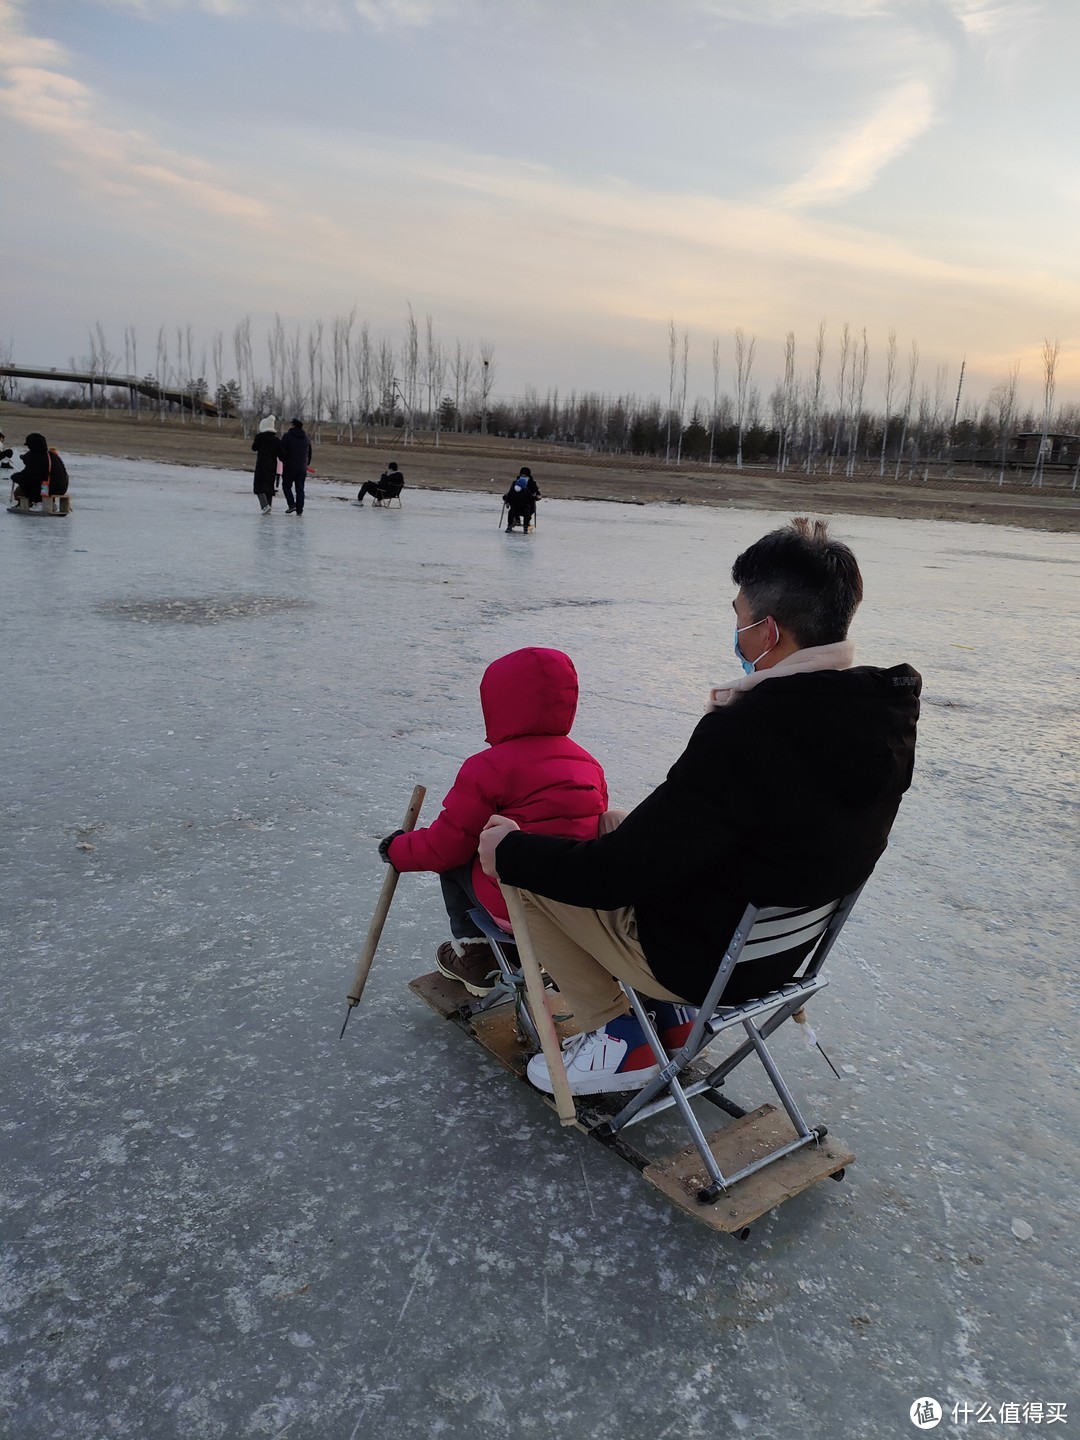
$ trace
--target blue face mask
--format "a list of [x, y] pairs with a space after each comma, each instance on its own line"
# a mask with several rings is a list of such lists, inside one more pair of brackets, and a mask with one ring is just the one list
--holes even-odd
[[736, 621], [734, 632], [734, 652], [746, 674], [753, 674], [758, 663], [775, 647], [775, 643], [769, 646], [754, 660], [747, 659], [740, 646], [739, 636], [743, 631], [755, 628], [759, 625], [766, 623], [769, 617], [766, 617], [761, 621], [740, 627]]

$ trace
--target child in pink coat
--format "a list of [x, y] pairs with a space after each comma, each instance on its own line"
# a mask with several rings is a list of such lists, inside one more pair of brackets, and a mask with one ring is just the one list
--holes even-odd
[[436, 820], [428, 827], [387, 837], [379, 846], [381, 856], [399, 871], [433, 871], [439, 874], [453, 938], [437, 947], [438, 969], [479, 997], [491, 992], [496, 962], [490, 946], [468, 914], [478, 904], [509, 931], [507, 912], [497, 883], [482, 872], [478, 857], [479, 834], [493, 813], [513, 818], [524, 831], [581, 840], [594, 840], [608, 799], [604, 771], [597, 760], [569, 737], [578, 702], [578, 678], [570, 657], [555, 649], [527, 648], [505, 655], [488, 666], [481, 681], [480, 694], [488, 748], [465, 760]]

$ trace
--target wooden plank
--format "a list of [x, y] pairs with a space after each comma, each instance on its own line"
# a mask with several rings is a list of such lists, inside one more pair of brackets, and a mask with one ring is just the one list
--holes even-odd
[[[710, 1182], [696, 1147], [687, 1146], [644, 1168], [644, 1177], [684, 1211], [714, 1229], [728, 1233], [737, 1232], [780, 1204], [852, 1163], [856, 1157], [831, 1132], [821, 1144], [803, 1147], [739, 1182], [713, 1204], [701, 1205], [695, 1194]], [[724, 1174], [731, 1174], [797, 1137], [787, 1114], [769, 1103], [707, 1136], [710, 1148]]]
[[433, 971], [409, 982], [409, 988], [445, 1019], [449, 1018], [471, 998], [461, 983], [444, 976], [438, 971]]

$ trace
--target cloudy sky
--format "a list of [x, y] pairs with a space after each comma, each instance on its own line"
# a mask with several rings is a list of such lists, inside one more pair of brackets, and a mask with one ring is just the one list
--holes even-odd
[[192, 324], [202, 343], [249, 312], [259, 334], [277, 311], [289, 325], [356, 309], [376, 331], [399, 339], [408, 302], [443, 338], [494, 343], [499, 393], [518, 394], [528, 385], [666, 394], [668, 318], [690, 331], [691, 393], [712, 394], [712, 337], [720, 336], [723, 388], [729, 389], [733, 328], [758, 336], [758, 377], [767, 393], [791, 330], [804, 365], [819, 321], [866, 330], [879, 360], [890, 328], [919, 346], [925, 370], [966, 357], [972, 393], [985, 393], [1020, 358], [1027, 393], [1039, 391], [1043, 337], [1060, 338], [1059, 398], [1080, 400], [1079, 0], [0, 0], [0, 182], [3, 186], [1, 340], [21, 363], [61, 365], [88, 352], [87, 328], [98, 320], [121, 353], [124, 325], [136, 326], [148, 370], [158, 325]]

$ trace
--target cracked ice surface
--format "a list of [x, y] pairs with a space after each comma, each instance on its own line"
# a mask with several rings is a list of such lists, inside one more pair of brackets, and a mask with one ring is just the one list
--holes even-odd
[[858, 1153], [845, 1185], [820, 1185], [758, 1224], [742, 1247], [674, 1212], [617, 1158], [558, 1126], [544, 1105], [405, 990], [445, 933], [435, 879], [404, 877], [363, 1004], [337, 1043], [356, 953], [383, 873], [373, 842], [398, 824], [414, 780], [429, 786], [429, 818], [461, 759], [482, 743], [475, 687], [488, 660], [524, 643], [565, 647], [583, 678], [577, 737], [606, 763], [614, 801], [632, 804], [661, 778], [697, 719], [705, 684], [732, 674], [729, 566], [736, 553], [781, 517], [751, 513], [545, 502], [534, 538], [498, 534], [496, 497], [406, 491], [403, 510], [362, 514], [315, 484], [304, 519], [260, 516], [245, 475], [76, 458], [70, 520], [4, 517], [6, 762], [0, 1205], [0, 1433], [25, 1440], [426, 1437], [906, 1435], [911, 1401], [1076, 1401], [1076, 599], [1080, 548], [1073, 537], [967, 525], [839, 517], [865, 568], [868, 595], [854, 632], [863, 661], [911, 660], [927, 680], [917, 773], [886, 856], [839, 946], [811, 1019], [843, 1082], [796, 1040], [778, 1048], [809, 1108]]

